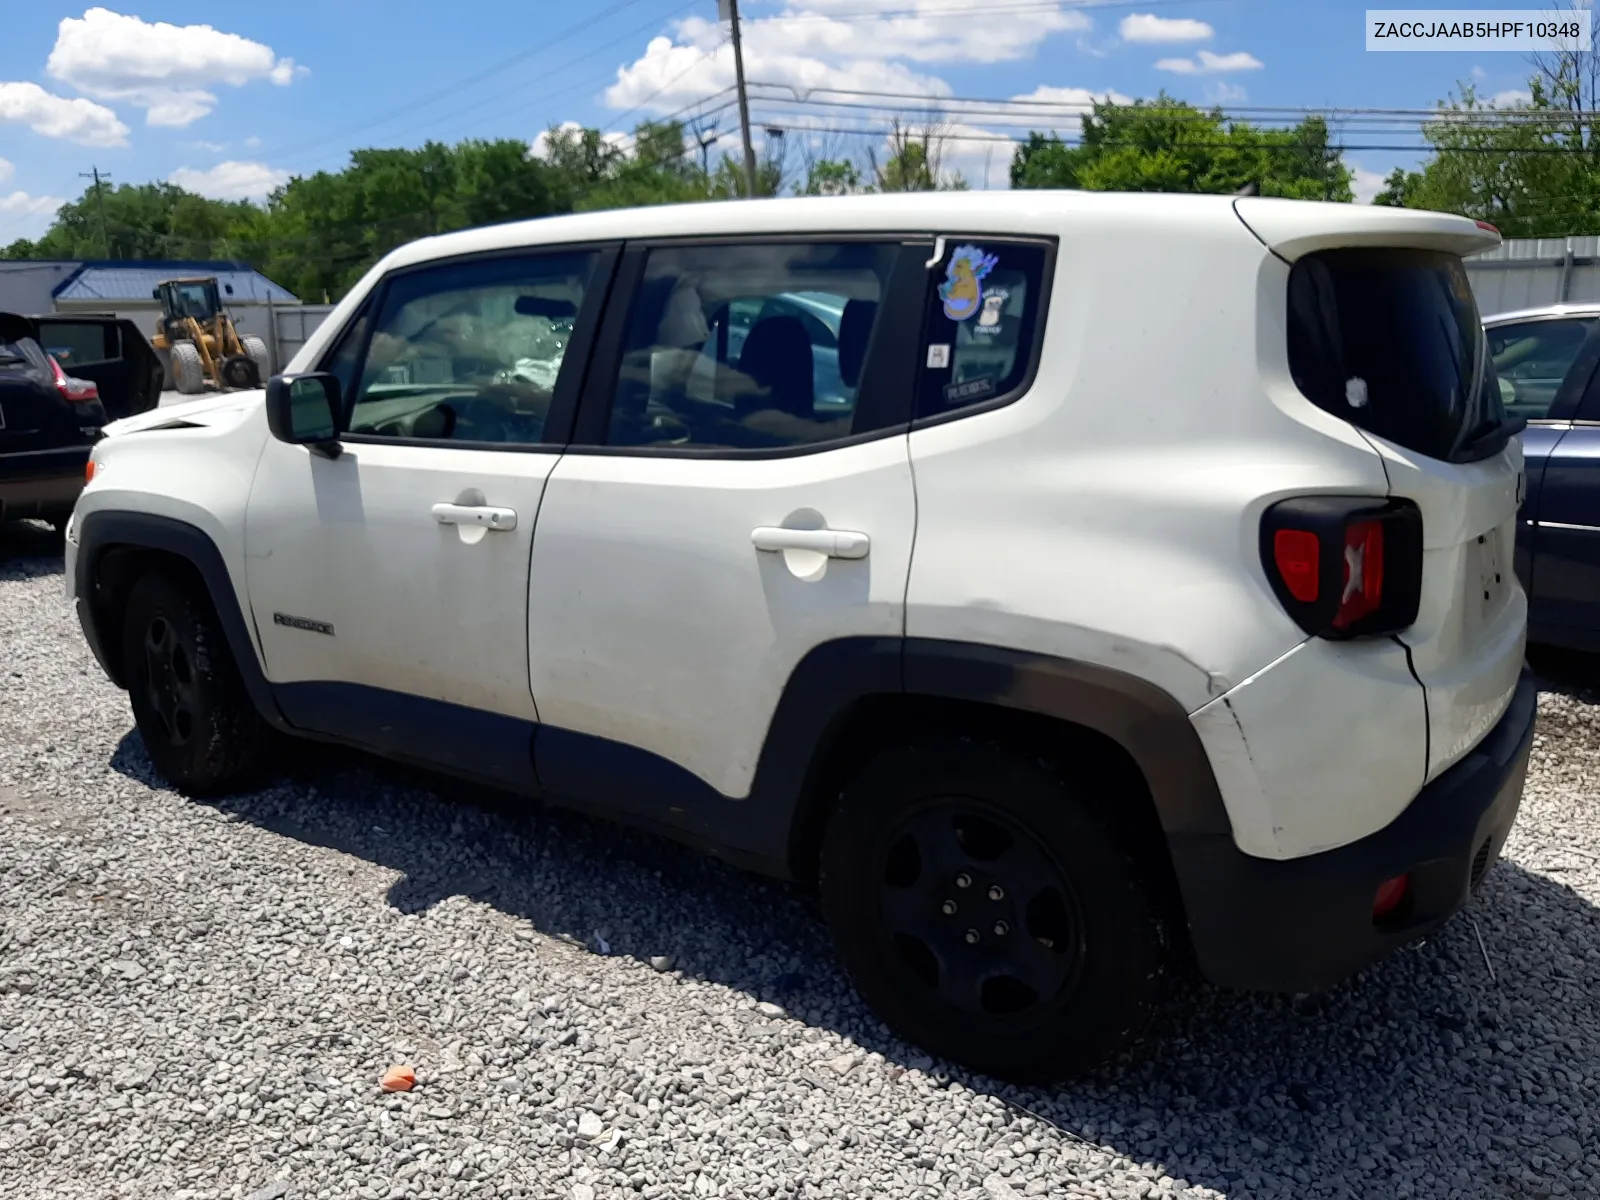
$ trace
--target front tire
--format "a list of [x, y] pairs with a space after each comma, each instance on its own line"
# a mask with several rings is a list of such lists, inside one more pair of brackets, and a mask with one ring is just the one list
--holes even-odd
[[827, 831], [821, 862], [821, 899], [841, 957], [864, 1000], [901, 1036], [946, 1059], [997, 1077], [1029, 1082], [1054, 1081], [1089, 1070], [1127, 1046], [1147, 1024], [1159, 994], [1166, 958], [1164, 925], [1128, 854], [1077, 792], [1050, 766], [994, 743], [952, 737], [923, 739], [880, 752], [847, 786]]
[[170, 354], [173, 384], [181, 394], [190, 395], [198, 394], [205, 389], [207, 378], [204, 363], [199, 350], [190, 342], [177, 342], [171, 347]]
[[200, 588], [159, 571], [143, 575], [132, 588], [125, 611], [123, 638], [123, 670], [137, 727], [157, 773], [183, 792], [198, 796], [232, 791], [258, 773], [265, 764], [270, 731], [252, 703], [208, 597]]

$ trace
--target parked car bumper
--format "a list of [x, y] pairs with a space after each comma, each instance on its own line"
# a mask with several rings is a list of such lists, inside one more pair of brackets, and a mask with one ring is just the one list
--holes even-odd
[[[1525, 668], [1503, 717], [1474, 750], [1424, 788], [1393, 822], [1372, 835], [1330, 851], [1280, 861], [1243, 854], [1229, 837], [1207, 836], [1175, 839], [1172, 846], [1185, 901], [1192, 941], [1202, 974], [1219, 986], [1279, 992], [1314, 992], [1330, 986], [1389, 953], [1436, 930], [1464, 906], [1501, 851], [1519, 808], [1535, 725], [1538, 691]], [[1381, 883], [1410, 874], [1409, 896], [1386, 919], [1374, 920], [1374, 901]]]
[[69, 514], [84, 486], [86, 465], [92, 446], [84, 445], [0, 454], [0, 519], [6, 520], [33, 517], [58, 518]]

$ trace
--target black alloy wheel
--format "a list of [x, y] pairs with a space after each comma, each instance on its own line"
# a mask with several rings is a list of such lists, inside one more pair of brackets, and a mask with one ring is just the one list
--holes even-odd
[[863, 999], [901, 1037], [937, 1055], [994, 1076], [1028, 1082], [1054, 1081], [1089, 1070], [1132, 1043], [1148, 1021], [1160, 992], [1167, 963], [1166, 923], [1132, 854], [1101, 818], [1105, 804], [1149, 802], [1143, 795], [1088, 798], [1103, 773], [1087, 768], [1083, 785], [1040, 756], [974, 737], [924, 737], [882, 750], [846, 785], [825, 834], [819, 875], [822, 903], [842, 959]]

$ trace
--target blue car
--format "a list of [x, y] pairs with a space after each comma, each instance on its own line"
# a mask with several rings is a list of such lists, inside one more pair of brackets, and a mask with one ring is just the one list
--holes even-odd
[[1507, 414], [1528, 421], [1522, 436], [1526, 463], [1526, 494], [1520, 511], [1515, 568], [1529, 599], [1530, 641], [1586, 651], [1600, 651], [1600, 370], [1600, 303], [1557, 305], [1496, 315], [1483, 321]]

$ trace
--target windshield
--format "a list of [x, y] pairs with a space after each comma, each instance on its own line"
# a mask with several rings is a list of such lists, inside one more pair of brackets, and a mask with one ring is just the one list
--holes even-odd
[[1288, 294], [1288, 348], [1290, 369], [1298, 389], [1320, 407], [1372, 433], [1423, 454], [1448, 461], [1464, 461], [1496, 454], [1518, 425], [1508, 420], [1466, 273], [1458, 257], [1440, 252], [1386, 248], [1325, 251], [1298, 260], [1291, 271]]

